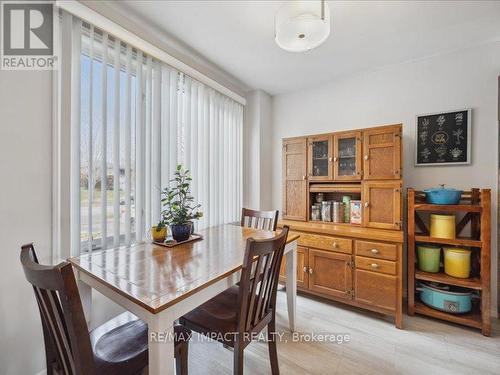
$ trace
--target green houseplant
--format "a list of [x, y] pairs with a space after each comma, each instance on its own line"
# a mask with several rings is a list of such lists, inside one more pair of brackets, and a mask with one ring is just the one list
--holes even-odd
[[192, 221], [202, 217], [202, 212], [198, 210], [201, 206], [200, 204], [194, 204], [194, 199], [191, 195], [190, 186], [192, 179], [188, 170], [181, 165], [178, 165], [174, 174], [174, 178], [170, 180], [170, 186], [165, 188], [162, 192], [162, 198], [161, 200], [163, 208], [162, 213], [162, 222], [171, 228], [172, 237], [179, 242], [187, 240], [190, 236], [192, 231]]

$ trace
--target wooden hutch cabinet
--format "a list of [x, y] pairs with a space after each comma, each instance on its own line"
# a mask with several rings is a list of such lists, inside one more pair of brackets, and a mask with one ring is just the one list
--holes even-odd
[[[402, 153], [401, 146], [402, 124], [385, 126], [335, 133], [283, 139], [283, 219], [278, 225], [290, 225], [291, 231], [300, 235], [297, 259], [297, 271], [298, 287], [301, 291], [389, 315], [394, 317], [396, 326], [401, 329], [403, 282], [402, 269], [404, 237], [402, 227]], [[361, 201], [361, 224], [313, 220], [311, 205], [320, 200], [342, 201], [347, 195], [348, 199]], [[285, 278], [285, 262], [282, 263], [281, 280]]]
[[283, 140], [283, 206], [282, 210], [284, 219], [299, 220], [307, 220], [307, 160], [306, 156], [307, 146], [307, 139], [306, 137]]
[[390, 127], [383, 127], [370, 129], [363, 132], [364, 144], [363, 156], [364, 164], [364, 180], [396, 180], [401, 178], [401, 140], [402, 132], [400, 127], [388, 126]]
[[333, 167], [332, 163], [333, 157], [333, 148], [332, 137], [328, 135], [324, 136], [316, 136], [308, 137], [307, 141], [308, 143], [308, 155], [307, 159], [308, 171], [308, 179], [311, 181], [327, 181], [332, 180], [333, 172]]
[[338, 181], [359, 181], [362, 177], [362, 141], [361, 143], [362, 136], [360, 131], [356, 131], [352, 132], [347, 132], [338, 134], [333, 136], [334, 154], [333, 160], [334, 164], [333, 168], [334, 172], [334, 176], [333, 180]]

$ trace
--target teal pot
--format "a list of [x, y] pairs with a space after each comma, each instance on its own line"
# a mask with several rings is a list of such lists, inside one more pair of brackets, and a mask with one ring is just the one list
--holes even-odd
[[472, 299], [475, 295], [470, 291], [464, 288], [454, 287], [437, 283], [429, 284], [421, 282], [417, 286], [417, 291], [420, 292], [420, 300], [429, 307], [442, 311], [455, 314], [466, 313], [470, 312], [472, 308]]
[[184, 224], [181, 224], [171, 225], [171, 233], [174, 240], [178, 242], [182, 242], [188, 240], [192, 232], [192, 223], [188, 223]]
[[427, 203], [433, 204], [448, 205], [454, 205], [459, 204], [463, 191], [452, 188], [445, 188], [443, 183], [439, 188], [432, 188], [424, 190], [424, 192], [426, 195], [426, 199]]

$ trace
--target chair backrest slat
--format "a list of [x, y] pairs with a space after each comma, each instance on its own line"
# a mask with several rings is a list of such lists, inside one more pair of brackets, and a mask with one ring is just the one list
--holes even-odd
[[51, 354], [58, 367], [64, 375], [91, 375], [95, 373], [94, 361], [88, 329], [82, 307], [80, 297], [71, 265], [67, 261], [55, 266], [44, 266], [39, 264], [33, 245], [29, 244], [22, 247], [21, 254], [21, 261], [26, 278], [33, 286], [42, 321], [45, 345], [51, 346], [46, 348], [47, 355]]
[[276, 301], [276, 295], [280, 268], [289, 229], [286, 225], [280, 234], [273, 238], [264, 240], [255, 240], [251, 238], [247, 240], [245, 254], [239, 287], [239, 294], [238, 301], [240, 305], [240, 309], [238, 317], [238, 329], [239, 333], [250, 332], [271, 314], [274, 314]]
[[[257, 305], [254, 313], [253, 323], [254, 327], [264, 316], [262, 313], [262, 306], [266, 305], [267, 301], [265, 292], [267, 288], [268, 282], [272, 273], [272, 269], [270, 269], [269, 264], [273, 254], [272, 252], [261, 257], [265, 259], [263, 263], [264, 265], [262, 270], [262, 274], [258, 296], [257, 301]], [[269, 272], [265, 271], [269, 270]]]
[[275, 231], [277, 227], [279, 212], [278, 210], [274, 211], [262, 211], [254, 210], [246, 208], [242, 208], [241, 221], [241, 226], [264, 230]]
[[38, 288], [34, 286], [35, 294], [38, 301], [41, 312], [42, 318], [48, 328], [51, 335], [53, 346], [59, 362], [65, 374], [71, 374], [75, 373], [73, 361], [69, 354], [71, 353], [67, 335], [67, 331], [61, 318], [60, 305], [55, 291], [45, 290]]

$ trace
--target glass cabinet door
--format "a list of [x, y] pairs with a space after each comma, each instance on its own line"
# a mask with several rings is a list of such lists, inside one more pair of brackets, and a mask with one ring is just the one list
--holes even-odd
[[361, 132], [349, 132], [351, 133], [346, 133], [335, 136], [335, 151], [334, 164], [335, 162], [334, 174], [336, 180], [357, 180], [361, 179]]
[[321, 136], [319, 137], [314, 137], [309, 139], [309, 153], [308, 172], [310, 180], [332, 180], [332, 168], [331, 164], [332, 158], [331, 136]]

